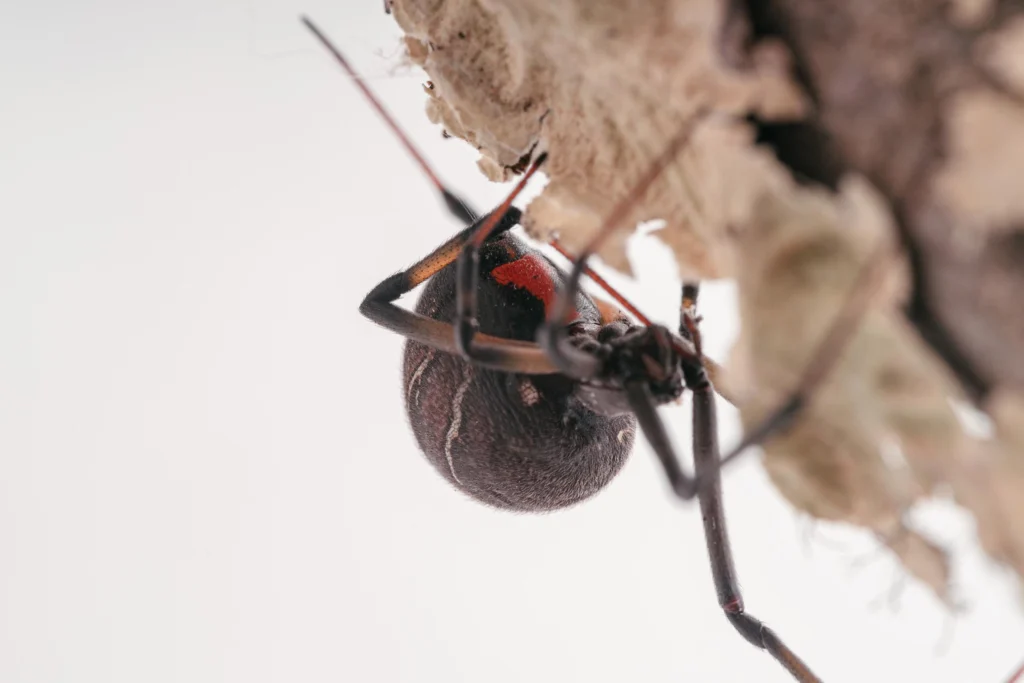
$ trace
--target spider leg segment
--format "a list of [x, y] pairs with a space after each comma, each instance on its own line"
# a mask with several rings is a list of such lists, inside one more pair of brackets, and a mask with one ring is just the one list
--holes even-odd
[[728, 620], [747, 641], [770, 654], [801, 683], [814, 683], [820, 680], [774, 631], [746, 612], [736, 575], [723, 507], [719, 460], [720, 456], [717, 435], [717, 420], [714, 390], [700, 361], [701, 340], [695, 317], [696, 291], [684, 291], [684, 295], [691, 294], [687, 303], [684, 299], [684, 318], [680, 327], [692, 340], [698, 351], [696, 366], [685, 370], [687, 385], [693, 392], [693, 430], [694, 476], [688, 476], [668, 437], [646, 382], [637, 382], [627, 385], [630, 404], [646, 437], [660, 461], [674, 493], [684, 501], [697, 496], [701, 510], [711, 570], [719, 604]]
[[680, 333], [684, 335], [685, 323], [685, 316], [688, 312], [695, 316], [696, 304], [699, 295], [700, 287], [699, 282], [688, 282], [683, 284], [680, 311]]
[[736, 575], [728, 537], [722, 500], [720, 472], [714, 467], [720, 457], [717, 439], [717, 423], [714, 394], [709, 383], [694, 391], [693, 408], [693, 441], [695, 470], [698, 476], [709, 474], [699, 487], [698, 498], [702, 515], [710, 563], [719, 603], [729, 621], [748, 642], [768, 652], [801, 683], [810, 683], [821, 681], [810, 669], [781, 639], [774, 631], [746, 612]]
[[[596, 284], [616, 301], [623, 309], [627, 311], [642, 325], [651, 326], [652, 322], [635, 306], [602, 277], [588, 266], [584, 266], [583, 272]], [[571, 263], [575, 264], [576, 258], [556, 239], [551, 239], [550, 246]]]
[[[429, 318], [395, 305], [396, 300], [457, 259], [463, 248], [489, 217], [485, 216], [447, 241], [408, 269], [386, 278], [369, 292], [360, 306], [360, 312], [375, 323], [405, 337], [444, 352], [458, 355], [454, 325]], [[484, 334], [476, 334], [472, 341], [474, 360], [484, 366], [499, 370], [532, 374], [551, 374], [558, 371], [540, 347], [532, 343], [498, 338]], [[490, 238], [496, 237], [516, 225], [520, 218], [520, 211], [510, 206], [492, 228]]]
[[[452, 192], [445, 186], [393, 117], [373, 93], [341, 52], [310, 18], [303, 16], [300, 20], [306, 27], [330, 53], [390, 129], [408, 153], [416, 162], [429, 180], [439, 192], [448, 211], [466, 225], [474, 223], [477, 218], [476, 214], [463, 199]], [[385, 10], [390, 14], [390, 1], [385, 0]]]
[[[456, 293], [456, 319], [454, 323], [456, 348], [463, 357], [473, 360], [483, 360], [486, 356], [486, 352], [475, 346], [473, 341], [478, 332], [479, 326], [476, 316], [477, 312], [477, 294], [479, 283], [480, 247], [491, 237], [509, 229], [502, 227], [501, 222], [512, 208], [511, 203], [525, 187], [527, 182], [546, 160], [546, 153], [541, 153], [502, 204], [484, 220], [479, 222], [462, 244], [457, 258]], [[517, 222], [521, 212], [516, 210]]]
[[1024, 680], [1024, 661], [1014, 671], [1006, 681], [1006, 683], [1016, 683], [1021, 680]]

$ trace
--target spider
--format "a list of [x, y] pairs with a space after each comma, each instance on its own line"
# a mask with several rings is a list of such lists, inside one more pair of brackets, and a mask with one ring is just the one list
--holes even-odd
[[[588, 260], [686, 143], [700, 114], [690, 120], [614, 210], [568, 274], [512, 232], [522, 213], [511, 204], [546, 159], [546, 153], [539, 153], [504, 203], [481, 217], [440, 180], [341, 53], [307, 17], [301, 21], [333, 55], [439, 191], [449, 212], [468, 226], [407, 269], [384, 279], [365, 296], [359, 311], [371, 321], [406, 338], [403, 386], [408, 417], [421, 450], [439, 474], [464, 493], [490, 506], [519, 511], [548, 511], [576, 504], [601, 490], [620, 471], [633, 446], [637, 424], [655, 451], [674, 494], [684, 500], [698, 499], [718, 601], [727, 619], [748, 642], [772, 655], [799, 682], [820, 680], [771, 628], [746, 612], [736, 576], [723, 512], [720, 467], [790, 424], [828, 372], [865, 311], [871, 297], [864, 294], [878, 281], [884, 258], [871, 258], [789, 399], [722, 458], [717, 437], [713, 363], [703, 356], [697, 304], [699, 285], [691, 283], [682, 286], [680, 326], [674, 331], [650, 321], [586, 265]], [[684, 469], [655, 408], [679, 398], [686, 389], [693, 393], [693, 475]], [[579, 286], [585, 273], [637, 320], [632, 322], [619, 309], [592, 299]], [[426, 282], [414, 312], [398, 307], [396, 300]], [[556, 241], [553, 247], [572, 258]]]

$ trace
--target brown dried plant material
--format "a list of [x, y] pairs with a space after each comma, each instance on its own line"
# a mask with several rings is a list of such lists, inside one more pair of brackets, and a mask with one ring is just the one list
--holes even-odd
[[1017, 294], [1024, 286], [1024, 228], [1018, 223], [1005, 224], [1006, 217], [1016, 213], [1015, 169], [1002, 154], [992, 159], [985, 173], [1001, 177], [984, 196], [998, 195], [987, 217], [965, 216], [963, 192], [951, 202], [945, 178], [951, 171], [959, 181], [965, 164], [975, 173], [992, 136], [1015, 148], [1020, 135], [1021, 119], [1006, 110], [1024, 108], [1020, 92], [1021, 31], [1013, 26], [1022, 17], [1020, 3], [991, 3], [966, 24], [957, 17], [969, 3], [940, 0], [772, 0], [746, 5], [759, 13], [753, 25], [785, 37], [803, 80], [815, 97], [815, 111], [808, 123], [827, 140], [817, 153], [845, 169], [865, 174], [885, 197], [897, 218], [901, 240], [912, 257], [915, 285], [906, 315], [955, 375], [975, 402], [1001, 387], [1024, 392], [1024, 311]]
[[[557, 231], [566, 247], [578, 248], [664, 147], [666, 141], [705, 103], [713, 103], [717, 110], [741, 115], [753, 111], [772, 118], [800, 116], [806, 109], [805, 99], [787, 74], [788, 64], [779, 46], [767, 44], [754, 51], [749, 72], [741, 73], [723, 66], [716, 55], [716, 32], [721, 21], [719, 4], [712, 0], [637, 3], [456, 0], [445, 2], [408, 0], [393, 3], [394, 16], [405, 31], [410, 56], [429, 73], [434, 86], [427, 114], [451, 134], [465, 139], [482, 150], [481, 168], [491, 179], [500, 179], [541, 141], [551, 155], [545, 169], [551, 180], [544, 194], [528, 207], [526, 228], [540, 238]], [[634, 222], [659, 218], [667, 221], [663, 236], [676, 251], [685, 275], [705, 277], [728, 275], [728, 257], [722, 225], [704, 204], [696, 173], [685, 159], [665, 173], [631, 217]], [[627, 271], [622, 236], [601, 253], [614, 266]]]
[[[756, 424], [791, 389], [846, 298], [865, 260], [882, 244], [899, 245], [891, 196], [875, 188], [893, 178], [905, 187], [924, 149], [922, 135], [905, 136], [909, 146], [887, 160], [893, 168], [865, 176], [847, 172], [836, 191], [800, 186], [770, 151], [754, 144], [754, 129], [742, 121], [750, 114], [763, 121], [809, 120], [817, 115], [792, 74], [794, 60], [786, 46], [776, 39], [744, 40], [744, 18], [723, 14], [740, 6], [708, 0], [658, 0], [643, 3], [591, 0], [393, 0], [393, 13], [405, 32], [409, 54], [432, 78], [427, 111], [430, 118], [481, 150], [480, 168], [490, 179], [504, 179], [538, 148], [549, 151], [549, 185], [527, 209], [525, 227], [541, 239], [555, 232], [569, 249], [580, 247], [676, 133], [702, 109], [714, 112], [700, 121], [686, 149], [645, 196], [628, 220], [664, 219], [666, 226], [658, 235], [674, 249], [684, 278], [736, 277], [743, 329], [722, 379], [739, 404], [745, 426]], [[957, 381], [899, 310], [914, 292], [907, 263], [900, 260], [835, 370], [815, 394], [806, 418], [766, 447], [764, 465], [776, 487], [794, 506], [819, 518], [851, 522], [876, 532], [915, 576], [947, 600], [949, 572], [944, 552], [904, 523], [908, 508], [946, 483], [977, 517], [982, 543], [993, 557], [1024, 572], [1024, 412], [1012, 391], [989, 402], [998, 427], [991, 441], [975, 441], [965, 435], [950, 403], [962, 396]], [[1024, 129], [1018, 102], [1004, 94], [968, 91], [946, 101], [948, 154], [932, 166], [935, 183], [922, 185], [917, 197], [962, 233], [1014, 235], [1024, 193], [1012, 191], [1005, 174], [1024, 157], [1018, 138], [992, 136], [992, 129]], [[1004, 46], [1024, 39], [1024, 31], [1010, 31], [977, 54], [1006, 88], [1021, 86], [1019, 52]], [[956, 23], [974, 26], [991, 18], [991, 3], [963, 0], [947, 7]], [[613, 266], [628, 271], [623, 246], [629, 231], [624, 229], [600, 254]], [[854, 163], [869, 159], [879, 140], [863, 137], [862, 153], [849, 155]], [[883, 75], [898, 82], [909, 73], [897, 59]]]
[[977, 28], [990, 20], [995, 10], [995, 0], [952, 0], [948, 7], [949, 16], [953, 24], [967, 29]]
[[963, 463], [964, 471], [952, 481], [957, 500], [975, 516], [979, 538], [984, 549], [992, 557], [1009, 566], [1020, 576], [1024, 576], [1024, 496], [1020, 495], [1024, 488], [1024, 401], [1019, 395], [1009, 392], [1000, 392], [990, 399], [987, 410], [992, 419], [994, 431], [992, 438], [978, 445], [971, 458]]
[[[950, 102], [948, 158], [934, 180], [938, 200], [959, 225], [973, 233], [1017, 231], [1024, 222], [1024, 192], [1020, 191], [1024, 170], [1024, 109], [1008, 97], [988, 90], [967, 91]], [[1024, 43], [1018, 47], [1024, 54]]]
[[[904, 524], [905, 514], [916, 501], [931, 492], [958, 459], [966, 439], [946, 398], [956, 387], [928, 354], [909, 327], [893, 310], [906, 288], [906, 280], [898, 267], [878, 298], [878, 307], [866, 316], [832, 375], [816, 391], [805, 416], [796, 427], [765, 445], [764, 467], [777, 488], [796, 507], [820, 519], [850, 522], [872, 530], [887, 542], [909, 570], [947, 600], [948, 569], [943, 552]], [[742, 376], [741, 415], [746, 428], [758, 424], [795, 386], [804, 367], [834, 321], [867, 258], [878, 255], [878, 246], [891, 239], [891, 227], [882, 199], [864, 181], [853, 178], [841, 184], [839, 195], [792, 185], [786, 191], [762, 194], [754, 206], [744, 235], [737, 242], [742, 335], [733, 352], [732, 369]]]
[[974, 59], [995, 78], [1018, 96], [1024, 95], [1024, 17], [1018, 17], [1008, 21], [996, 31], [983, 36], [975, 47]]

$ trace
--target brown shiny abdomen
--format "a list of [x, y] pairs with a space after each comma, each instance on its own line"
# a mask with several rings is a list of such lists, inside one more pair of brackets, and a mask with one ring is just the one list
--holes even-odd
[[[441, 475], [474, 498], [497, 507], [527, 511], [552, 510], [570, 505], [597, 493], [620, 470], [632, 448], [636, 423], [630, 414], [610, 418], [591, 411], [574, 396], [575, 384], [561, 375], [529, 376], [488, 370], [414, 342], [407, 342], [404, 357], [404, 387], [407, 413], [421, 450]], [[485, 246], [481, 256], [481, 280], [478, 294], [480, 331], [502, 337], [531, 341], [544, 317], [544, 282], [536, 282], [528, 289], [490, 276], [495, 269], [524, 257], [544, 259], [510, 234]], [[445, 268], [429, 281], [415, 310], [434, 319], [451, 321], [455, 308], [454, 267]], [[561, 276], [547, 261], [520, 270], [537, 278]], [[600, 324], [600, 316], [589, 298], [576, 301], [580, 317]]]

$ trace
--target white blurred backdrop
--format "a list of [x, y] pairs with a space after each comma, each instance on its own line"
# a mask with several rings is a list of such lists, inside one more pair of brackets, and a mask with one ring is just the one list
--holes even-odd
[[[673, 503], [644, 443], [608, 490], [574, 510], [524, 517], [487, 509], [450, 490], [420, 456], [406, 423], [400, 389], [401, 340], [361, 319], [357, 304], [375, 282], [415, 260], [458, 228], [418, 172], [341, 72], [297, 22], [307, 12], [346, 50], [443, 176], [482, 209], [495, 204], [508, 189], [484, 181], [469, 145], [443, 137], [423, 116], [422, 75], [403, 67], [398, 30], [377, 0], [136, 3], [113, 0], [78, 2], [8, 3], [0, 12], [0, 537], [0, 680], [6, 683], [212, 681], [472, 682], [787, 681], [780, 668], [734, 633], [716, 606], [696, 508]], [[829, 681], [915, 680], [997, 683], [1024, 657], [1024, 624], [1014, 583], [980, 557], [967, 519], [938, 503], [923, 517], [934, 537], [954, 548], [963, 615], [953, 618], [861, 532], [803, 521], [773, 492], [754, 455], [727, 474], [725, 490], [738, 567], [750, 611], [773, 626]], [[626, 289], [649, 314], [673, 324], [678, 289], [670, 256], [649, 236], [632, 245], [643, 276]], [[711, 355], [725, 359], [737, 322], [728, 284], [710, 288], [703, 305]], [[664, 409], [679, 445], [687, 443], [689, 409]], [[738, 437], [736, 416], [723, 405], [724, 442]]]

